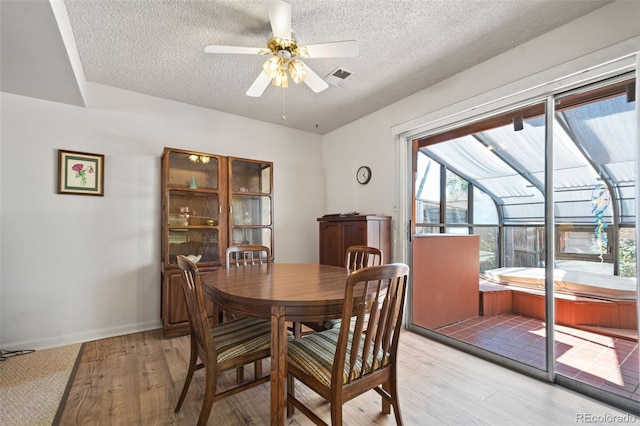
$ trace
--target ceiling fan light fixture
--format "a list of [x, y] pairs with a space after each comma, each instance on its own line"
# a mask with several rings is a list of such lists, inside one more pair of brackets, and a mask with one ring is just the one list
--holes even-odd
[[307, 76], [307, 70], [302, 62], [294, 59], [289, 61], [288, 66], [287, 66], [291, 77], [293, 81], [297, 84], [305, 80]]
[[272, 84], [278, 87], [284, 88], [288, 88], [288, 80], [286, 71], [284, 68], [280, 68], [277, 75], [272, 80]]
[[307, 70], [305, 66], [302, 62], [295, 59], [290, 59], [286, 57], [276, 56], [271, 56], [263, 65], [264, 72], [272, 80], [272, 84], [278, 87], [287, 88], [288, 86], [288, 81], [287, 70], [292, 80], [297, 84], [304, 81], [307, 76]]
[[277, 56], [273, 56], [267, 60], [263, 65], [264, 72], [272, 79], [274, 79], [280, 74], [284, 64], [284, 60]]

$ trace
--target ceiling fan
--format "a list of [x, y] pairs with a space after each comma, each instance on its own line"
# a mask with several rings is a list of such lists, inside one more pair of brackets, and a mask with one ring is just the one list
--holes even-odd
[[269, 59], [263, 64], [263, 70], [245, 94], [252, 97], [260, 97], [270, 83], [276, 86], [286, 88], [288, 84], [287, 71], [294, 83], [305, 82], [314, 92], [319, 93], [327, 88], [328, 84], [298, 58], [356, 57], [358, 53], [358, 44], [354, 40], [323, 43], [300, 46], [292, 36], [291, 23], [291, 8], [289, 4], [279, 0], [266, 0], [273, 36], [268, 42], [266, 48], [211, 45], [205, 47], [205, 52], [210, 53], [237, 54], [251, 54], [270, 55]]

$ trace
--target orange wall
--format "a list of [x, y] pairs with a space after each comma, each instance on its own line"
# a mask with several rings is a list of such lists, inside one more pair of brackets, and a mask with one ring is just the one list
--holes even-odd
[[479, 311], [479, 235], [420, 235], [413, 238], [412, 293], [412, 323], [429, 329], [433, 329], [477, 316]]

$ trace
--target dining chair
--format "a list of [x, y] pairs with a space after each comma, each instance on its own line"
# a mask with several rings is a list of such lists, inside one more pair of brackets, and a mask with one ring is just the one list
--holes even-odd
[[238, 245], [228, 247], [226, 251], [226, 267], [237, 266], [235, 267], [259, 264], [267, 264], [271, 263], [271, 251], [268, 246], [258, 245]]
[[[395, 263], [386, 265], [366, 267], [350, 274], [346, 280], [345, 295], [341, 326], [312, 334], [302, 338], [289, 341], [287, 361], [288, 376], [287, 397], [287, 416], [292, 416], [296, 407], [316, 424], [327, 425], [322, 419], [295, 396], [295, 379], [299, 380], [330, 403], [331, 421], [332, 426], [342, 425], [342, 408], [343, 404], [369, 390], [375, 390], [382, 398], [382, 412], [389, 415], [392, 405], [397, 425], [402, 425], [398, 394], [397, 354], [409, 269], [405, 264]], [[364, 328], [365, 318], [368, 314], [369, 318], [368, 328]], [[350, 320], [355, 315], [356, 321]]]
[[269, 321], [249, 318], [235, 319], [211, 328], [204, 302], [204, 296], [201, 279], [197, 266], [181, 254], [177, 259], [181, 273], [191, 335], [190, 356], [189, 365], [184, 385], [175, 409], [176, 413], [180, 410], [185, 398], [195, 371], [205, 367], [205, 384], [204, 397], [197, 425], [206, 425], [213, 403], [218, 400], [268, 382], [270, 379], [269, 374], [263, 377], [261, 369], [256, 366], [253, 379], [222, 391], [218, 392], [217, 381], [220, 372], [241, 367], [247, 364], [259, 362], [270, 355], [271, 328]]
[[[351, 271], [359, 270], [363, 267], [381, 265], [383, 256], [382, 252], [379, 248], [363, 245], [354, 245], [348, 247], [346, 251], [346, 261], [345, 266]], [[301, 324], [312, 330], [303, 333], [299, 324], [294, 324], [294, 333], [297, 337], [314, 332], [334, 328], [339, 326], [341, 319], [334, 319], [330, 320], [315, 322], [302, 322]]]

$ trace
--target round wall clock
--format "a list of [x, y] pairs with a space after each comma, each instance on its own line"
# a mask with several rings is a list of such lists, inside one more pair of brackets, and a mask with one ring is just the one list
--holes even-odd
[[371, 177], [371, 171], [370, 167], [366, 166], [362, 166], [358, 168], [356, 176], [357, 178], [358, 183], [362, 184], [366, 184], [370, 181]]

